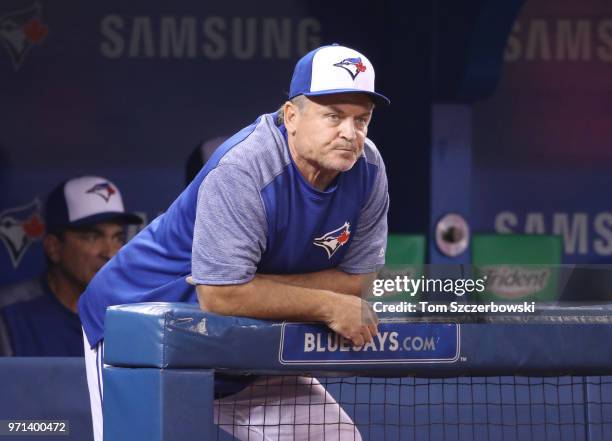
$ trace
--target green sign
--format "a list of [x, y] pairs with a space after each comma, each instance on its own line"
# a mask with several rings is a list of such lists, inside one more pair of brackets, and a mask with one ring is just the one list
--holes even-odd
[[559, 268], [562, 256], [562, 240], [560, 236], [542, 235], [514, 235], [474, 234], [472, 241], [472, 259], [474, 267], [474, 278], [486, 278], [486, 292], [478, 295], [483, 302], [494, 301], [518, 302], [531, 301], [553, 301], [558, 299], [559, 295], [558, 288]]

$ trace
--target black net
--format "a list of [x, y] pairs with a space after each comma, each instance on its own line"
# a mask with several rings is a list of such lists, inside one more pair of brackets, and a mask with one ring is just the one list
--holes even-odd
[[481, 440], [586, 441], [612, 440], [612, 377], [592, 376], [531, 377], [509, 376], [435, 378], [403, 378], [337, 377], [318, 378], [287, 376], [262, 377], [237, 394], [215, 401], [215, 419], [221, 429], [217, 434], [217, 440], [354, 440], [477, 441]]

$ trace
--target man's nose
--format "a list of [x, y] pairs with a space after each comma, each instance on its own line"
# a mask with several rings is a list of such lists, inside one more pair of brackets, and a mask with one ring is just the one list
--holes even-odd
[[120, 247], [115, 239], [111, 238], [104, 238], [101, 242], [100, 256], [106, 261], [110, 260], [118, 251]]
[[355, 122], [353, 118], [345, 118], [342, 122], [340, 126], [341, 131], [341, 135], [345, 140], [351, 141], [355, 140], [356, 136], [356, 131]]

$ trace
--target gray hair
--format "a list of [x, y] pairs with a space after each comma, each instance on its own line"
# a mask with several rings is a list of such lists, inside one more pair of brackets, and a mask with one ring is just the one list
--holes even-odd
[[[305, 105], [306, 105], [307, 99], [304, 95], [298, 95], [291, 99], [290, 102], [297, 106], [300, 111], [304, 109]], [[278, 111], [277, 118], [277, 124], [279, 125], [284, 123], [284, 104], [285, 106], [284, 102], [280, 107]]]

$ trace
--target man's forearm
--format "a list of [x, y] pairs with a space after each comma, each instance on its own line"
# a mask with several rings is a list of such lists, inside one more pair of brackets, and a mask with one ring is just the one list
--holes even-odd
[[271, 280], [279, 283], [301, 287], [333, 291], [339, 293], [360, 296], [364, 288], [367, 288], [371, 282], [375, 277], [375, 273], [363, 274], [349, 274], [337, 269], [329, 269], [316, 272], [297, 274], [280, 275], [278, 274], [257, 274], [257, 277]]
[[304, 287], [280, 283], [265, 277], [257, 277], [247, 283], [239, 285], [218, 286], [212, 285], [198, 285], [196, 289], [200, 305], [203, 310], [219, 314], [273, 320], [304, 321], [316, 321], [325, 323], [334, 331], [351, 341], [358, 346], [370, 341], [377, 332], [377, 318], [367, 303], [357, 296], [347, 295], [327, 290]]
[[311, 321], [326, 321], [336, 299], [342, 295], [331, 291], [285, 284], [269, 278], [257, 277], [250, 282], [242, 285], [219, 286], [197, 285], [198, 299], [202, 308], [209, 311], [224, 315], [232, 315], [274, 320]]

